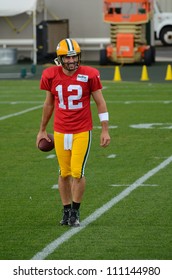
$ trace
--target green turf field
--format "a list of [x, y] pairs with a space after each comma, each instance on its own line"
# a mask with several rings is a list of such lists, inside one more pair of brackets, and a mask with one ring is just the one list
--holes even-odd
[[[35, 141], [41, 118], [41, 108], [45, 95], [39, 88], [39, 80], [1, 80], [0, 85], [0, 112], [1, 135], [0, 139], [1, 161], [1, 191], [0, 199], [1, 203], [0, 219], [1, 223], [0, 242], [0, 259], [23, 260], [37, 258], [37, 254], [47, 247], [46, 254], [39, 257], [51, 260], [108, 260], [140, 260], [149, 259], [170, 260], [172, 256], [172, 103], [172, 95], [171, 82], [155, 84], [148, 82], [119, 82], [103, 81], [104, 93], [110, 115], [110, 123], [111, 145], [103, 150], [99, 145], [100, 126], [96, 110], [96, 106], [92, 104], [94, 124], [92, 147], [86, 169], [87, 185], [81, 209], [81, 219], [83, 223], [79, 229], [74, 230], [68, 227], [61, 227], [59, 223], [62, 213], [62, 208], [58, 190], [52, 187], [57, 184], [58, 172], [58, 166], [54, 151], [45, 154], [35, 148]], [[52, 133], [52, 123], [50, 123], [48, 131]], [[52, 252], [49, 244], [56, 240], [52, 245]]]

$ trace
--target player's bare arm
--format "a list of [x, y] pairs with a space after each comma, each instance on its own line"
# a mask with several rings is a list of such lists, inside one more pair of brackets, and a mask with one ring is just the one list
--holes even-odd
[[96, 90], [98, 91], [92, 92], [92, 94], [93, 98], [97, 106], [98, 113], [100, 120], [102, 128], [102, 131], [100, 137], [100, 146], [105, 147], [107, 147], [110, 143], [110, 136], [108, 130], [108, 113], [106, 103], [105, 101], [101, 90]]
[[47, 125], [53, 113], [54, 109], [54, 96], [50, 93], [52, 92], [46, 91], [46, 98], [44, 102], [43, 109], [42, 118], [40, 126], [40, 129], [37, 136], [36, 145], [38, 146], [39, 141], [43, 138], [47, 139], [47, 141], [51, 141], [48, 137], [46, 130]]

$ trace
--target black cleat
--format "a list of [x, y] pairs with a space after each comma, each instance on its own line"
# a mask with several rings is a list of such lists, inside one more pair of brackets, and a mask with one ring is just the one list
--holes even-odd
[[70, 213], [68, 224], [70, 226], [76, 227], [80, 226], [79, 217], [79, 210], [73, 209], [72, 210], [71, 208]]
[[61, 221], [60, 222], [61, 225], [68, 225], [69, 220], [70, 212], [71, 209], [67, 209], [63, 211], [63, 217]]

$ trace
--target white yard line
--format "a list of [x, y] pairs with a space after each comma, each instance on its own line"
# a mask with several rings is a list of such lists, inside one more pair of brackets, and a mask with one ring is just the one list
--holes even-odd
[[[116, 104], [158, 104], [156, 103], [161, 104], [171, 104], [172, 102], [172, 100], [130, 100], [126, 101], [120, 100], [106, 100], [107, 103]], [[44, 101], [23, 101], [19, 100], [21, 101], [0, 101], [0, 104], [7, 104], [11, 105], [18, 104], [29, 104], [40, 103]], [[91, 104], [94, 104], [93, 100], [92, 102], [91, 100]]]
[[76, 228], [72, 228], [68, 231], [53, 241], [49, 244], [43, 249], [35, 255], [33, 256], [32, 260], [42, 260], [52, 253], [62, 244], [68, 240], [73, 236], [78, 233], [91, 223], [98, 219], [98, 218], [110, 209], [116, 204], [120, 201], [126, 197], [133, 191], [143, 184], [144, 182], [157, 173], [162, 169], [172, 162], [172, 156], [171, 156], [165, 160], [156, 167], [149, 171], [144, 175], [124, 190], [118, 195], [113, 198], [108, 202], [101, 207], [99, 208], [84, 220], [81, 222], [81, 226]]
[[31, 111], [36, 110], [44, 106], [42, 105], [38, 105], [40, 106], [33, 107], [22, 111], [18, 112], [8, 115], [0, 117], [0, 120], [4, 120], [9, 118], [21, 115]]
[[3, 104], [13, 105], [24, 104], [31, 104], [44, 103], [41, 101], [0, 101], [0, 105]]
[[114, 100], [115, 101], [110, 100], [109, 102], [107, 99], [106, 103], [113, 104], [124, 104], [128, 105], [129, 104], [158, 104], [156, 103], [161, 104], [171, 104], [172, 102], [172, 100], [134, 100], [122, 101], [118, 100], [120, 101]]
[[[123, 184], [124, 185], [116, 184], [112, 184], [109, 186], [116, 187], [122, 187], [120, 186], [125, 187], [127, 187], [131, 185], [127, 185]], [[146, 187], [147, 185], [148, 187], [151, 186], [149, 187], [159, 186], [156, 184], [141, 184], [140, 186]]]

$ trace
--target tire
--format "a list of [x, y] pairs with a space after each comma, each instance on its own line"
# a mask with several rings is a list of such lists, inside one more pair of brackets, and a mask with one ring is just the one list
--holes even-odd
[[168, 46], [172, 46], [172, 26], [167, 26], [169, 27], [164, 27], [161, 32], [160, 35], [160, 39], [163, 44], [164, 45]]
[[106, 53], [106, 49], [102, 49], [101, 51], [100, 49], [100, 65], [107, 65], [108, 63], [108, 61]]
[[146, 66], [150, 66], [152, 63], [152, 51], [151, 46], [149, 49], [145, 50], [144, 55], [144, 63]]

